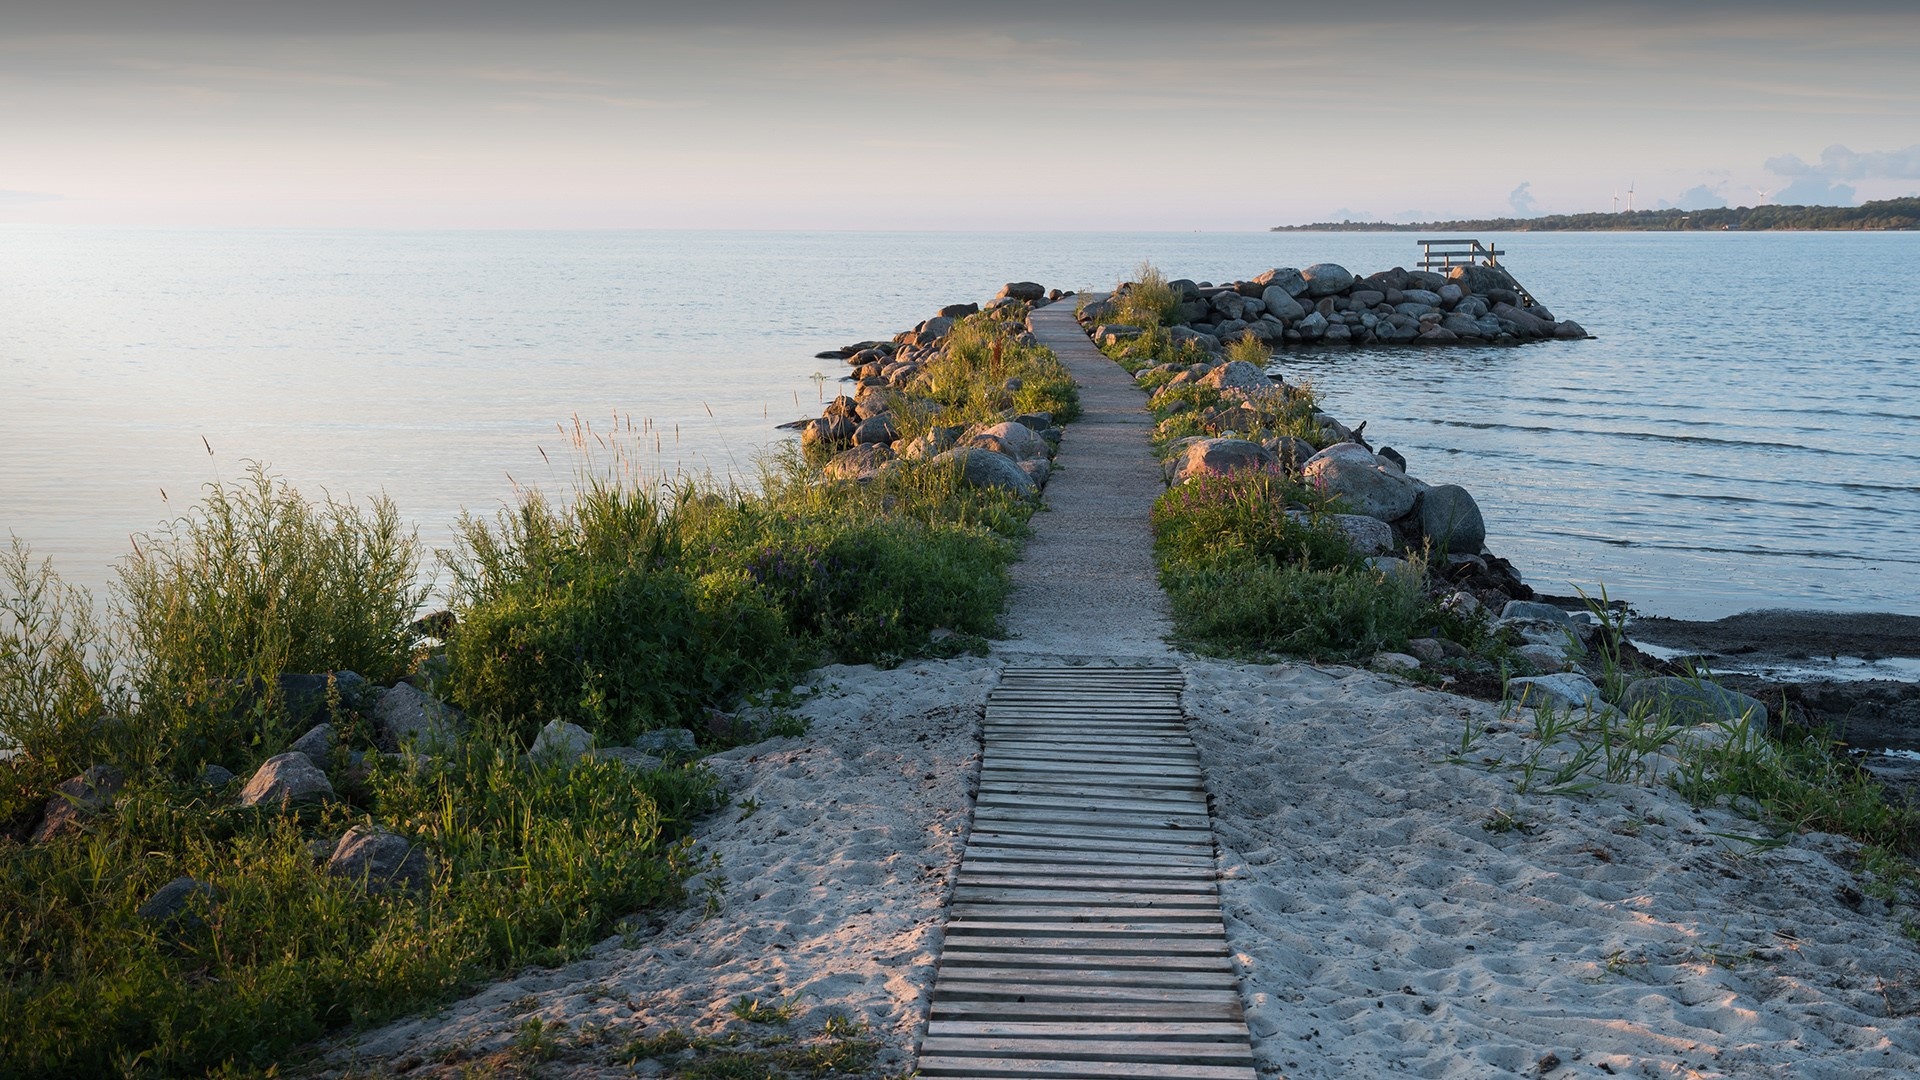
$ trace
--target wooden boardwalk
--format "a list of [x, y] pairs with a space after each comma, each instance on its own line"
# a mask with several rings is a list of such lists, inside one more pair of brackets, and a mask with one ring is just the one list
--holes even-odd
[[1178, 1077], [1199, 1080], [1254, 1080], [1255, 1074], [1239, 991], [1226, 946], [1215, 877], [1214, 847], [1199, 765], [1178, 705], [1183, 676], [1174, 668], [1008, 668], [988, 702], [978, 803], [951, 906], [918, 1074], [925, 1077], [1032, 1078]]

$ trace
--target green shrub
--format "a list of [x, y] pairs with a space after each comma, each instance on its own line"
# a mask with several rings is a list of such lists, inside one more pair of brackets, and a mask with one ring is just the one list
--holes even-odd
[[1173, 289], [1162, 271], [1148, 261], [1141, 264], [1136, 273], [1136, 280], [1122, 284], [1116, 288], [1112, 300], [1118, 311], [1114, 321], [1144, 328], [1165, 326], [1172, 323], [1182, 300], [1180, 294]]
[[[1354, 554], [1343, 532], [1324, 516], [1330, 502], [1324, 494], [1304, 483], [1275, 470], [1243, 470], [1223, 476], [1200, 476], [1169, 489], [1156, 500], [1151, 516], [1158, 555], [1167, 564], [1203, 563], [1224, 556], [1242, 557], [1271, 564], [1303, 564], [1313, 570], [1355, 569], [1365, 562]], [[1288, 515], [1295, 508], [1305, 520]]]
[[450, 639], [450, 692], [456, 703], [525, 744], [551, 719], [576, 723], [612, 742], [695, 719], [702, 707], [790, 673], [797, 654], [776, 613], [739, 573], [696, 574], [682, 559], [678, 519], [657, 497], [634, 486], [597, 479], [584, 483], [574, 504], [558, 511], [536, 492], [489, 523], [463, 516], [457, 548], [447, 557], [456, 581], [454, 604], [459, 626]]
[[[967, 317], [954, 324], [944, 352], [926, 364], [912, 388], [942, 406], [937, 413], [917, 418], [921, 424], [959, 425], [997, 422], [1003, 410], [1011, 408], [1023, 413], [1049, 412], [1056, 424], [1068, 424], [1080, 415], [1077, 388], [1063, 364], [1047, 348], [1017, 342], [1020, 326], [982, 314]], [[1021, 381], [1018, 389], [1008, 393], [1004, 388], [1013, 378]], [[925, 428], [908, 428], [912, 434]]]
[[1314, 569], [1308, 566], [1265, 563], [1244, 557], [1223, 557], [1195, 563], [1176, 563], [1163, 568], [1162, 581], [1170, 597], [1178, 634], [1206, 650], [1227, 655], [1297, 654], [1330, 659], [1348, 659], [1403, 645], [1425, 611], [1425, 600], [1416, 578], [1367, 569]]
[[413, 639], [409, 629], [427, 592], [420, 575], [420, 545], [387, 498], [373, 499], [365, 510], [331, 499], [312, 504], [254, 463], [242, 483], [209, 485], [204, 502], [156, 536], [142, 537], [120, 572], [116, 604], [147, 745], [125, 748], [188, 770], [209, 759], [236, 766], [244, 753], [257, 754], [283, 736], [273, 698], [280, 673], [352, 670], [374, 681], [388, 681], [408, 671]]

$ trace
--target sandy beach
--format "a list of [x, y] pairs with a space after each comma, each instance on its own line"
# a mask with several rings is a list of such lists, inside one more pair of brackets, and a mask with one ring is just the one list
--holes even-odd
[[[1212, 794], [1225, 919], [1263, 1077], [1305, 1078], [1404, 1073], [1417, 1076], [1904, 1077], [1920, 1072], [1920, 953], [1900, 928], [1913, 915], [1861, 896], [1848, 867], [1855, 845], [1835, 836], [1804, 833], [1769, 851], [1737, 837], [1763, 835], [1755, 822], [1720, 810], [1697, 811], [1668, 787], [1605, 784], [1584, 795], [1516, 794], [1513, 764], [1529, 754], [1531, 716], [1346, 667], [1255, 666], [1186, 659], [1186, 706]], [[692, 904], [663, 924], [607, 941], [587, 960], [502, 981], [436, 1015], [395, 1024], [334, 1049], [332, 1065], [363, 1074], [456, 1075], [461, 1063], [506, 1051], [532, 1018], [560, 1036], [550, 1075], [633, 1075], [634, 1067], [609, 1062], [614, 1047], [671, 1029], [710, 1035], [752, 1029], [730, 1007], [741, 997], [793, 1003], [789, 1032], [804, 1037], [837, 1016], [863, 1021], [882, 1046], [870, 1075], [899, 1075], [911, 1067], [941, 942], [940, 911], [965, 840], [983, 704], [999, 673], [997, 660], [963, 659], [882, 669], [840, 666], [813, 673], [808, 732], [713, 757], [736, 802], [700, 826], [700, 849], [717, 857], [726, 883], [709, 911], [699, 881]], [[640, 1062], [642, 1075], [672, 1075], [670, 1060]], [[1468, 724], [1484, 732], [1458, 754]]]

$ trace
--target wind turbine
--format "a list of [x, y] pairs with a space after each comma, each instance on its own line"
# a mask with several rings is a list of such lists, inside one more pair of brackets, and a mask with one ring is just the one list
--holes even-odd
[[1753, 190], [1757, 193], [1759, 204], [1764, 204], [1769, 196], [1769, 192], [1765, 190], [1754, 188]]
[[1618, 206], [1620, 199], [1617, 188], [1612, 197], [1612, 212], [1617, 215], [1618, 211]]
[[1634, 212], [1634, 181], [1630, 180], [1628, 190], [1627, 188], [1629, 207], [1629, 213]]

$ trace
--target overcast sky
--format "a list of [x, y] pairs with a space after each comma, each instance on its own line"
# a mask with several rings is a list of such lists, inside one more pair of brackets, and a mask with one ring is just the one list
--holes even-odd
[[0, 222], [343, 226], [1246, 229], [1343, 217], [1398, 219], [1588, 211], [1637, 206], [1818, 202], [1842, 204], [1920, 192], [1920, 11], [1910, 4], [1572, 5], [1538, 2], [1483, 16], [1451, 4], [1218, 2], [844, 3], [316, 0], [281, 5], [263, 0], [0, 0]]

